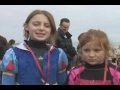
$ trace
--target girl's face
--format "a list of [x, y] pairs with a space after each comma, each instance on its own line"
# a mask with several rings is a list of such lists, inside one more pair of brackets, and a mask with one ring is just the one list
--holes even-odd
[[29, 32], [30, 38], [30, 39], [39, 41], [43, 41], [47, 40], [50, 36], [51, 31], [51, 27], [50, 23], [48, 19], [45, 15], [41, 14], [35, 14], [37, 15], [33, 16], [27, 25], [25, 25], [25, 30]]
[[89, 64], [93, 65], [98, 64], [102, 64], [104, 62], [105, 58], [105, 50], [101, 47], [97, 45], [94, 45], [94, 40], [93, 42], [89, 42], [84, 45], [81, 49], [81, 55], [83, 60]]

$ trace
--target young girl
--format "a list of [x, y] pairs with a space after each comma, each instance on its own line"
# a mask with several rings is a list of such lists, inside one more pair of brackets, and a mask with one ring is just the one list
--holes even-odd
[[83, 61], [84, 59], [84, 64], [71, 70], [69, 77], [69, 85], [120, 85], [120, 68], [115, 68], [117, 67], [109, 63], [108, 62], [109, 52], [110, 46], [109, 41], [106, 34], [102, 31], [101, 30], [97, 30], [91, 29], [83, 35], [82, 36], [79, 40], [80, 45], [79, 50], [79, 54], [81, 54], [81, 57]]
[[2, 84], [5, 85], [11, 85], [15, 84], [26, 85], [48, 85], [64, 84], [66, 80], [67, 76], [66, 69], [68, 62], [68, 60], [65, 53], [64, 53], [62, 49], [54, 47], [55, 40], [56, 30], [54, 19], [52, 15], [47, 11], [41, 10], [35, 10], [29, 15], [24, 24], [24, 34], [26, 39], [24, 42], [17, 46], [9, 49], [6, 53], [3, 59], [2, 66], [3, 75], [2, 78]]

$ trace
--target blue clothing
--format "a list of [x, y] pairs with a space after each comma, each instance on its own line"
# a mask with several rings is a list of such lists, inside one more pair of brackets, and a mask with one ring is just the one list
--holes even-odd
[[[8, 73], [8, 77], [3, 74], [2, 83], [3, 84], [14, 84], [17, 83], [21, 85], [42, 85], [44, 84], [41, 79], [42, 79], [42, 77], [39, 70], [38, 66], [33, 57], [30, 51], [25, 47], [24, 43], [16, 47], [8, 49], [3, 58], [2, 65], [2, 71], [5, 72], [11, 73], [14, 75], [9, 75]], [[68, 64], [68, 60], [66, 55], [63, 50], [59, 48], [55, 48], [53, 47], [50, 51], [50, 68], [48, 72], [48, 52], [45, 52], [43, 61], [43, 65], [42, 69], [44, 78], [45, 81], [48, 77], [49, 78], [47, 83], [51, 84], [49, 85], [57, 83], [58, 84], [64, 84], [66, 82], [67, 76], [66, 68]], [[49, 71], [49, 76], [47, 76], [47, 74]], [[14, 83], [13, 82], [14, 80]]]

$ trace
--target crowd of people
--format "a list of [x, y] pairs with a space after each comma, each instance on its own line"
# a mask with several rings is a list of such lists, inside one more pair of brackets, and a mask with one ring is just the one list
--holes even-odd
[[73, 45], [72, 39], [72, 35], [69, 31], [70, 23], [71, 21], [67, 18], [61, 18], [59, 26], [57, 30], [56, 27], [55, 21], [53, 15], [49, 12], [45, 10], [33, 10], [28, 16], [25, 21], [23, 25], [24, 31], [23, 29], [24, 35], [24, 41], [18, 45], [14, 45], [16, 43], [14, 39], [9, 40], [9, 43], [6, 38], [2, 36], [0, 36], [0, 81], [1, 85], [120, 85], [120, 48], [119, 46], [119, 50], [116, 50], [111, 47], [110, 42], [106, 33], [103, 31], [99, 29], [90, 29], [87, 31], [79, 34], [78, 39], [79, 43], [76, 50], [74, 46]]

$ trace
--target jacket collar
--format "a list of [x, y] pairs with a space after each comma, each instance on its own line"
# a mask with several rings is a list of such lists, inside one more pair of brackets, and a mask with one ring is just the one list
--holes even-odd
[[[27, 46], [26, 42], [22, 42], [24, 43], [19, 43], [21, 44], [14, 46], [16, 47], [23, 50], [30, 51], [28, 50], [26, 44]], [[50, 51], [54, 49], [54, 46], [51, 46], [50, 49]]]
[[59, 31], [60, 35], [64, 37], [66, 34], [67, 38], [71, 38], [72, 36], [69, 32], [65, 33], [59, 28], [58, 29], [58, 33]]
[[58, 32], [59, 32], [61, 36], [65, 36], [65, 33], [59, 28], [58, 27]]

